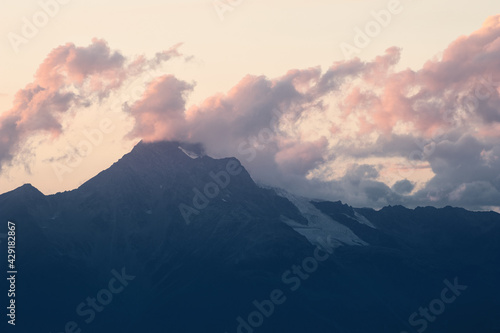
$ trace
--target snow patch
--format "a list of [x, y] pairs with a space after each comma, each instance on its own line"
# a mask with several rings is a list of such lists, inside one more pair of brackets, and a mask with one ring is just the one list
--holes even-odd
[[304, 217], [308, 220], [308, 225], [303, 225], [282, 215], [281, 219], [282, 221], [307, 238], [310, 243], [314, 245], [323, 247], [328, 244], [323, 244], [325, 239], [330, 238], [330, 246], [338, 247], [344, 245], [365, 246], [369, 244], [360, 238], [351, 230], [347, 227], [323, 213], [312, 204], [309, 199], [297, 196], [280, 189], [275, 189], [276, 193], [281, 196], [286, 198], [296, 206]]
[[192, 159], [196, 159], [200, 157], [201, 156], [193, 152], [187, 150], [179, 146], [178, 148], [185, 154]]
[[366, 217], [362, 215], [357, 212], [355, 212], [355, 216], [357, 221], [362, 224], [366, 225], [374, 229], [377, 229]]

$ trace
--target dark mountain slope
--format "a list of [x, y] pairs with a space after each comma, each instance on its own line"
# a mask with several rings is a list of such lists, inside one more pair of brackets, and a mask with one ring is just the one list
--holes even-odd
[[[18, 332], [64, 332], [68, 322], [74, 321], [83, 332], [237, 332], [240, 317], [247, 321], [257, 308], [252, 302], [270, 300], [272, 290], [281, 289], [285, 301], [275, 307], [271, 316], [264, 316], [260, 327], [241, 326], [240, 332], [384, 332], [417, 331], [407, 322], [410, 315], [440, 295], [446, 278], [452, 282], [455, 277], [469, 288], [434, 322], [429, 323], [429, 331], [452, 332], [492, 332], [499, 327], [500, 294], [496, 284], [500, 277], [500, 215], [495, 213], [476, 213], [454, 208], [421, 208], [410, 210], [403, 207], [387, 207], [379, 211], [353, 208], [339, 202], [316, 202], [298, 205], [272, 190], [258, 187], [235, 158], [214, 159], [204, 155], [201, 146], [174, 142], [140, 143], [127, 155], [76, 190], [45, 196], [29, 184], [0, 196], [0, 220], [17, 222], [18, 295]], [[292, 265], [312, 264], [317, 244], [327, 244], [332, 239], [346, 240], [350, 237], [358, 239], [337, 248], [307, 274], [296, 272]], [[87, 298], [102, 298], [116, 274], [123, 272], [135, 277], [103, 307], [92, 311]], [[84, 315], [76, 309], [83, 303], [87, 311]], [[4, 241], [1, 253], [7, 253]]]

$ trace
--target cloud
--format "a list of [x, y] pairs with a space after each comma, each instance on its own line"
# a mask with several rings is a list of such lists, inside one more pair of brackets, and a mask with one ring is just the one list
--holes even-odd
[[[394, 46], [371, 61], [352, 60], [336, 62], [324, 71], [319, 67], [292, 69], [278, 77], [246, 75], [226, 93], [217, 93], [194, 105], [189, 105], [189, 94], [196, 85], [169, 75], [163, 75], [149, 82], [143, 95], [123, 108], [135, 119], [135, 125], [128, 136], [141, 138], [147, 141], [174, 140], [203, 143], [208, 154], [216, 157], [237, 156], [258, 182], [281, 187], [312, 197], [339, 200], [355, 205], [377, 207], [389, 204], [422, 205], [455, 205], [476, 209], [499, 205], [500, 179], [498, 175], [500, 168], [500, 15], [489, 18], [480, 29], [467, 36], [461, 36], [444, 50], [442, 58], [428, 60], [420, 70], [396, 70], [402, 50]], [[0, 162], [10, 160], [23, 139], [35, 132], [43, 131], [57, 136], [63, 131], [59, 116], [72, 108], [82, 108], [92, 99], [108, 98], [110, 91], [118, 89], [128, 77], [140, 74], [174, 57], [179, 57], [178, 45], [149, 59], [143, 56], [131, 60], [110, 49], [104, 41], [95, 39], [90, 46], [83, 48], [68, 44], [55, 49], [40, 67], [33, 83], [18, 92], [13, 109], [3, 114], [0, 119]], [[426, 172], [426, 178], [418, 173]]]
[[414, 188], [415, 186], [413, 183], [406, 179], [405, 179], [397, 181], [392, 187], [392, 190], [397, 193], [402, 194], [407, 194], [411, 192]]
[[[335, 63], [324, 72], [318, 67], [291, 70], [281, 77], [247, 76], [226, 93], [209, 97], [202, 103], [185, 108], [185, 95], [193, 86], [172, 79], [166, 89], [177, 94], [175, 98], [158, 89], [153, 82], [145, 97], [133, 107], [133, 113], [139, 115], [138, 126], [132, 134], [149, 140], [176, 139], [204, 143], [210, 155], [239, 157], [257, 180], [270, 185], [297, 189], [310, 196], [321, 196], [369, 206], [402, 203], [412, 206], [433, 203], [438, 205], [453, 204], [474, 207], [491, 205], [497, 197], [498, 188], [495, 171], [497, 166], [500, 122], [500, 103], [497, 79], [500, 80], [500, 15], [488, 19], [480, 29], [468, 36], [460, 37], [446, 48], [441, 59], [430, 60], [419, 70], [394, 70], [401, 57], [401, 50], [394, 47], [369, 62], [354, 59]], [[435, 175], [427, 184], [420, 184], [416, 192], [416, 181], [400, 177], [390, 186], [383, 181], [381, 172], [387, 167], [391, 159], [405, 160], [405, 166], [391, 166], [397, 173], [404, 169], [427, 169]], [[331, 170], [348, 160], [356, 164], [343, 175], [327, 177]], [[469, 197], [481, 189], [495, 199]], [[386, 159], [387, 163], [366, 164], [368, 159]], [[166, 106], [174, 99], [174, 107]]]
[[164, 77], [151, 82], [142, 98], [130, 108], [130, 112], [136, 119], [136, 125], [130, 135], [140, 137], [146, 140], [177, 140], [204, 143], [208, 154], [219, 157], [226, 156], [236, 156], [246, 162], [246, 166], [253, 170], [262, 170], [256, 180], [273, 185], [280, 185], [274, 180], [288, 181], [297, 177], [305, 177], [309, 171], [324, 162], [324, 154], [328, 148], [328, 140], [324, 137], [313, 140], [303, 140], [285, 133], [281, 126], [301, 121], [301, 117], [312, 109], [320, 109], [317, 90], [321, 77], [320, 67], [302, 70], [292, 70], [281, 77], [274, 79], [269, 79], [263, 76], [246, 76], [225, 94], [218, 94], [209, 97], [199, 104], [185, 109], [186, 95], [192, 90], [192, 85], [171, 77]]
[[33, 84], [44, 88], [44, 89], [56, 91], [72, 85], [82, 89], [86, 88], [92, 92], [103, 91], [117, 87], [122, 83], [126, 76], [126, 70], [124, 67], [125, 57], [116, 51], [112, 52], [105, 41], [94, 39], [88, 47], [78, 47], [70, 43], [59, 47], [53, 50], [39, 67], [35, 75], [35, 80]]
[[275, 156], [275, 160], [281, 170], [287, 173], [290, 173], [298, 175], [306, 175], [308, 171], [314, 169], [316, 166], [324, 161], [323, 153], [327, 147], [328, 143], [327, 138], [323, 137], [315, 142], [295, 143], [291, 145], [286, 145], [277, 152]]
[[142, 98], [133, 104], [128, 110], [135, 119], [135, 125], [130, 135], [132, 137], [142, 137], [145, 141], [160, 137], [163, 139], [170, 140], [181, 138], [184, 134], [186, 126], [186, 122], [184, 114], [186, 101], [185, 100], [186, 94], [192, 90], [193, 86], [176, 78], [171, 75], [164, 75], [153, 80], [148, 86]]
[[91, 44], [85, 47], [78, 47], [71, 43], [66, 44], [53, 49], [41, 64], [35, 74], [34, 80], [16, 93], [12, 108], [0, 114], [0, 168], [4, 167], [10, 163], [28, 137], [42, 133], [55, 137], [61, 135], [64, 131], [62, 120], [63, 115], [73, 110], [81, 111], [90, 105], [108, 97], [111, 92], [119, 89], [128, 78], [139, 75], [164, 61], [176, 56], [180, 56], [176, 46], [164, 52], [157, 54], [152, 61], [142, 57], [130, 61], [118, 51], [112, 51], [104, 40], [93, 39]]
[[500, 142], [488, 143], [468, 135], [464, 135], [458, 140], [453, 142], [446, 140], [437, 144], [435, 153], [428, 159], [435, 175], [424, 188], [415, 194], [415, 199], [422, 202], [431, 201], [439, 205], [451, 204], [458, 206], [465, 206], [479, 208], [483, 206], [497, 206], [500, 201], [500, 179], [498, 171], [500, 167]]

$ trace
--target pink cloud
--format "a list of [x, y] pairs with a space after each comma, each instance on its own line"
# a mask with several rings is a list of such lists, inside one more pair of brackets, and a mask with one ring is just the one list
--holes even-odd
[[[336, 62], [324, 71], [319, 67], [289, 70], [283, 75], [275, 78], [247, 75], [225, 93], [217, 93], [194, 105], [187, 105], [188, 96], [195, 84], [182, 81], [171, 75], [158, 77], [149, 83], [143, 95], [126, 109], [135, 120], [135, 125], [129, 135], [147, 140], [178, 140], [204, 143], [209, 154], [216, 156], [236, 156], [246, 161], [246, 165], [256, 178], [279, 182], [288, 176], [303, 178], [310, 171], [335, 158], [332, 154], [353, 158], [356, 148], [362, 147], [366, 155], [382, 152], [385, 144], [390, 156], [406, 157], [415, 145], [409, 138], [431, 139], [438, 133], [448, 133], [457, 140], [457, 133], [468, 134], [478, 140], [497, 140], [500, 122], [500, 15], [488, 18], [481, 28], [467, 36], [460, 36], [445, 49], [442, 58], [429, 60], [420, 70], [397, 70], [402, 50], [394, 46], [371, 61], [352, 60]], [[95, 39], [87, 48], [68, 44], [55, 48], [40, 66], [33, 81], [16, 95], [13, 108], [0, 116], [0, 163], [10, 160], [23, 140], [34, 133], [46, 131], [50, 135], [57, 135], [63, 131], [60, 119], [65, 112], [90, 100], [105, 98], [131, 76], [136, 76], [172, 58], [181, 56], [177, 45], [148, 59], [144, 56], [129, 60], [117, 51], [112, 51], [104, 41]], [[309, 118], [323, 118], [324, 133], [315, 136], [316, 127], [307, 128]], [[408, 138], [401, 139], [400, 129], [407, 131]], [[395, 138], [400, 138], [403, 142], [391, 142]]]
[[[325, 119], [331, 134], [343, 139], [347, 138], [342, 129], [344, 122], [352, 120], [357, 126], [358, 142], [374, 134], [389, 138], [399, 124], [409, 126], [416, 136], [431, 137], [437, 133], [454, 129], [458, 126], [482, 127], [491, 126], [491, 121], [500, 122], [500, 114], [496, 120], [494, 105], [499, 105], [498, 92], [493, 90], [488, 101], [478, 103], [475, 110], [465, 115], [469, 121], [457, 123], [459, 117], [463, 118], [464, 96], [474, 96], [476, 85], [484, 75], [489, 74], [500, 77], [500, 57], [498, 53], [500, 32], [499, 16], [489, 19], [479, 30], [468, 36], [461, 36], [447, 48], [441, 60], [430, 60], [418, 71], [407, 69], [396, 71], [401, 55], [401, 49], [394, 47], [367, 63], [357, 59], [335, 63], [323, 73], [319, 67], [289, 70], [285, 75], [271, 79], [264, 76], [246, 76], [226, 93], [219, 93], [207, 98], [200, 104], [186, 107], [184, 97], [192, 88], [189, 84], [172, 79], [160, 89], [158, 83], [153, 83], [141, 100], [132, 107], [132, 114], [136, 116], [137, 123], [132, 135], [153, 140], [171, 139], [203, 142], [217, 156], [237, 155], [239, 142], [251, 143], [276, 163], [276, 167], [295, 173], [305, 174], [320, 163], [327, 146], [324, 141], [304, 142], [300, 135], [293, 139], [280, 132], [279, 125], [287, 122], [292, 127], [298, 127], [305, 114], [327, 110], [330, 104], [338, 109], [341, 122]], [[269, 129], [275, 137], [263, 146], [258, 137]]]
[[276, 154], [275, 159], [280, 169], [288, 173], [305, 176], [308, 171], [313, 169], [320, 164], [325, 161], [323, 155], [324, 152], [328, 146], [328, 141], [324, 136], [320, 139], [313, 142], [295, 142], [291, 144], [284, 144]]
[[93, 39], [91, 44], [85, 47], [78, 47], [71, 43], [60, 46], [52, 50], [41, 64], [34, 76], [34, 80], [16, 93], [12, 108], [0, 114], [0, 167], [9, 162], [24, 140], [33, 135], [44, 132], [53, 137], [59, 135], [63, 132], [62, 121], [63, 114], [74, 108], [80, 108], [107, 97], [110, 92], [120, 88], [127, 78], [139, 75], [146, 70], [180, 54], [177, 49], [178, 45], [164, 52], [157, 54], [153, 60], [148, 60], [144, 57], [140, 57], [129, 64], [125, 56], [117, 51], [112, 51], [104, 40]]
[[135, 125], [130, 135], [133, 137], [140, 136], [147, 141], [152, 141], [158, 138], [166, 139], [170, 140], [184, 137], [186, 128], [185, 111], [185, 100], [186, 96], [193, 88], [193, 86], [176, 78], [171, 75], [165, 75], [155, 79], [151, 82], [140, 100], [136, 102], [131, 106], [129, 111], [136, 121]]

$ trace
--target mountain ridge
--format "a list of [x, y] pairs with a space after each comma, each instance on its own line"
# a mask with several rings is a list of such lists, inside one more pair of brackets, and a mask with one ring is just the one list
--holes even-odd
[[[407, 318], [417, 309], [439, 295], [445, 279], [451, 281], [456, 277], [470, 288], [443, 315], [446, 319], [432, 323], [434, 330], [461, 332], [479, 331], [493, 333], [500, 325], [496, 311], [500, 306], [500, 291], [492, 287], [500, 277], [500, 215], [493, 212], [472, 212], [458, 208], [407, 208], [396, 206], [381, 209], [355, 208], [341, 202], [321, 201], [298, 197], [285, 191], [259, 187], [236, 158], [214, 159], [205, 155], [200, 147], [184, 145], [178, 142], [139, 143], [121, 159], [76, 189], [47, 196], [28, 184], [0, 196], [0, 221], [15, 221], [19, 240], [16, 254], [24, 272], [19, 278], [19, 313], [35, 313], [31, 321], [19, 321], [21, 331], [58, 331], [68, 320], [76, 320], [82, 330], [96, 332], [152, 332], [162, 328], [174, 332], [235, 332], [242, 317], [245, 321], [255, 309], [253, 302], [267, 299], [275, 288], [286, 292], [287, 301], [258, 327], [259, 332], [311, 332], [316, 333], [415, 330]], [[111, 270], [119, 271], [123, 268], [135, 278], [123, 293], [88, 325], [74, 308], [89, 295], [95, 295], [109, 280]], [[306, 266], [319, 250], [333, 252], [323, 262], [316, 262], [313, 271]], [[181, 203], [196, 210], [187, 224], [180, 208]], [[481, 312], [481, 316], [469, 317], [462, 315], [470, 311]], [[52, 299], [52, 307], [44, 306], [47, 299]], [[124, 318], [123, 313], [135, 313], [131, 318]]]
[[[174, 160], [180, 163], [194, 159], [188, 156], [184, 151], [191, 151], [198, 155], [198, 158], [208, 158], [215, 161], [221, 161], [236, 160], [241, 166], [241, 162], [236, 157], [229, 157], [218, 159], [214, 159], [206, 155], [202, 144], [195, 144], [176, 141], [167, 141], [145, 142], [142, 140], [135, 145], [131, 151], [123, 156], [109, 167], [88, 180], [78, 187], [73, 189], [48, 195], [53, 196], [87, 187], [89, 182], [96, 182], [96, 178], [99, 179], [111, 169], [125, 162], [130, 162], [130, 155], [137, 159], [141, 155], [146, 155], [150, 162], [153, 155], [166, 157], [166, 154], [176, 156]], [[434, 208], [439, 210], [451, 208], [454, 209], [462, 209], [471, 212], [489, 212], [499, 214], [499, 213], [491, 210], [487, 211], [478, 211], [468, 210], [464, 208], [448, 205], [444, 207], [424, 206], [418, 206], [414, 208], [410, 208], [402, 205], [388, 205], [379, 209], [375, 209], [370, 207], [354, 207], [339, 200], [335, 201], [309, 198], [310, 201], [319, 202], [330, 202], [349, 207], [352, 209], [372, 209], [377, 211], [381, 211], [387, 209], [398, 209], [402, 208], [415, 211], [421, 209]], [[0, 193], [0, 196], [16, 191], [25, 195], [24, 191], [30, 191], [34, 193], [33, 189], [45, 196], [43, 193], [30, 183], [26, 183], [8, 192]], [[246, 174], [250, 177], [244, 166], [242, 166]], [[162, 158], [161, 161], [168, 161], [168, 159]], [[137, 165], [135, 171], [138, 170]]]

